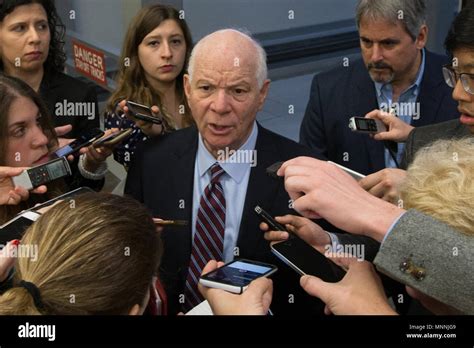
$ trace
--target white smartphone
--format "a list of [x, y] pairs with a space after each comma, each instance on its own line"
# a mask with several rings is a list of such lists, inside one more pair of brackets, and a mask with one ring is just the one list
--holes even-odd
[[358, 181], [367, 176], [350, 169], [339, 164], [331, 161], [329, 161], [327, 162], [335, 165], [350, 175], [356, 180]]
[[387, 131], [387, 129], [385, 125], [382, 121], [378, 120], [361, 117], [353, 117], [349, 119], [349, 128], [353, 131], [357, 132], [370, 134], [374, 134]]
[[6, 245], [10, 241], [16, 239], [21, 239], [23, 235], [27, 228], [33, 224], [41, 215], [38, 213], [31, 211], [24, 211], [19, 214], [4, 224], [0, 226], [0, 245]]
[[250, 282], [260, 277], [266, 277], [277, 271], [277, 267], [270, 264], [244, 259], [239, 259], [226, 264], [223, 266], [209, 273], [202, 275], [199, 281], [201, 284], [207, 287], [222, 289], [234, 293], [241, 294], [248, 286]]

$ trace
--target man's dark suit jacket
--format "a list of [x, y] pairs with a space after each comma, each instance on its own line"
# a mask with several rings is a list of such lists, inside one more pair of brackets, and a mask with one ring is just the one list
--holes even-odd
[[[311, 90], [310, 97], [300, 131], [300, 142], [316, 151], [319, 156], [338, 163], [366, 175], [385, 168], [384, 147], [382, 142], [371, 139], [368, 135], [354, 133], [348, 127], [349, 119], [354, 116], [364, 117], [368, 112], [378, 108], [377, 98], [374, 85], [362, 60], [352, 61], [348, 67], [341, 67], [316, 75], [313, 80]], [[437, 123], [460, 117], [457, 111], [457, 105], [451, 97], [452, 89], [447, 86], [442, 75], [442, 65], [449, 63], [447, 58], [429, 52], [425, 49], [426, 56], [424, 73], [417, 101], [420, 103], [420, 118], [411, 123], [415, 127]], [[348, 156], [347, 161], [344, 161], [346, 152]]]
[[[52, 116], [53, 122], [55, 127], [71, 124], [73, 127], [72, 131], [65, 136], [69, 138], [76, 138], [87, 129], [96, 128], [100, 128], [100, 118], [97, 99], [97, 95], [94, 86], [83, 82], [72, 77], [59, 72], [45, 72], [39, 91], [41, 96]], [[88, 120], [87, 114], [77, 115], [79, 114], [65, 116], [56, 114], [56, 103], [64, 104], [64, 101], [74, 103], [90, 103], [94, 105], [95, 119]]]
[[470, 132], [468, 127], [460, 123], [459, 119], [457, 119], [437, 124], [416, 128], [412, 130], [407, 140], [403, 160], [402, 158], [401, 168], [406, 169], [412, 163], [417, 151], [435, 141], [445, 139], [459, 139], [464, 137], [473, 136]]
[[[194, 168], [198, 144], [198, 130], [193, 126], [173, 133], [161, 138], [150, 139], [138, 149], [127, 176], [125, 193], [144, 203], [156, 217], [185, 220], [189, 222], [187, 227], [167, 227], [162, 235], [164, 246], [164, 253], [161, 264], [159, 274], [168, 295], [169, 313], [173, 314], [180, 311], [180, 295], [184, 293], [185, 281], [191, 254], [192, 240], [192, 215]], [[276, 264], [280, 270], [274, 275], [274, 294], [271, 308], [276, 315], [288, 315], [321, 314], [323, 309], [322, 302], [306, 295], [299, 285], [299, 276], [272, 255], [269, 244], [263, 237], [263, 233], [259, 228], [260, 220], [254, 212], [254, 206], [259, 205], [273, 215], [296, 214], [289, 206], [290, 199], [284, 188], [283, 180], [270, 177], [266, 173], [265, 169], [276, 162], [283, 161], [299, 156], [313, 156], [312, 152], [303, 146], [259, 126], [256, 145], [257, 155], [257, 166], [251, 169], [237, 243], [240, 258], [245, 258]], [[227, 196], [228, 204], [227, 209], [232, 209], [231, 198]]]

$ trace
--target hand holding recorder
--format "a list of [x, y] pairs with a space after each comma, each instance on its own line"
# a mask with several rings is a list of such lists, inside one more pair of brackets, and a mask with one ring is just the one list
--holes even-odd
[[407, 139], [410, 133], [414, 128], [414, 127], [408, 124], [399, 118], [392, 114], [378, 109], [372, 111], [365, 115], [365, 118], [375, 120], [384, 124], [387, 129], [378, 133], [373, 136], [375, 140], [382, 141], [386, 140], [390, 141], [401, 142], [405, 142]]
[[[25, 200], [29, 199], [29, 192], [27, 188], [20, 186], [16, 186], [13, 181], [12, 178], [17, 176], [23, 173], [23, 172], [29, 168], [17, 167], [0, 167], [0, 205], [16, 205]], [[31, 192], [43, 195], [47, 190], [46, 186], [41, 185]]]

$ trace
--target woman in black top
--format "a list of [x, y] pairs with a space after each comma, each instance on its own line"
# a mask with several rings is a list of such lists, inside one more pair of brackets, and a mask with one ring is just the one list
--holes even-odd
[[[41, 95], [51, 115], [55, 126], [72, 125], [72, 131], [67, 134], [67, 138], [75, 138], [85, 130], [99, 126], [100, 119], [98, 111], [97, 96], [93, 87], [63, 73], [65, 66], [66, 56], [63, 49], [64, 45], [65, 28], [57, 14], [53, 0], [6, 0], [0, 3], [0, 71], [6, 75], [13, 76], [21, 79]], [[63, 106], [68, 106], [65, 111]]]

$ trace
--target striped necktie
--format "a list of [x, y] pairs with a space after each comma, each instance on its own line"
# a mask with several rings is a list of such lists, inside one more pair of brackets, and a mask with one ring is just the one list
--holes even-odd
[[192, 250], [185, 289], [185, 300], [184, 309], [186, 312], [201, 302], [203, 298], [199, 292], [197, 286], [202, 270], [207, 263], [211, 260], [223, 261], [223, 250], [224, 240], [226, 203], [220, 178], [225, 172], [217, 162], [210, 168], [211, 174], [211, 180], [200, 199], [200, 204], [196, 220], [196, 227], [192, 245]]

